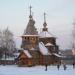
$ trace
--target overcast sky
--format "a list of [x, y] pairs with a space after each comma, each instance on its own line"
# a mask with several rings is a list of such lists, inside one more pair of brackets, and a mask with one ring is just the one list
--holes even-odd
[[[36, 23], [35, 24], [36, 27], [39, 31], [42, 26], [43, 28], [43, 14], [45, 11], [47, 15], [46, 16], [47, 24], [48, 24], [47, 28], [48, 27], [50, 32], [57, 37], [57, 43], [60, 47], [61, 48], [65, 49], [71, 47], [71, 37], [72, 33], [71, 35], [73, 19], [75, 18], [75, 0], [0, 0], [0, 29], [2, 29], [2, 30], [6, 28], [6, 27], [10, 27], [9, 28], [14, 34], [16, 38], [17, 39], [19, 39], [18, 35], [19, 36], [21, 36], [23, 34], [24, 30], [26, 27], [28, 22], [29, 16], [29, 6], [32, 5], [32, 10], [34, 19]], [[17, 45], [18, 47], [19, 45], [19, 40], [17, 40]]]

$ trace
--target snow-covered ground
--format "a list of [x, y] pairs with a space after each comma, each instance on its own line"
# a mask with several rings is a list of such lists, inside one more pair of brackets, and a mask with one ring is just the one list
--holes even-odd
[[0, 75], [75, 75], [75, 68], [74, 70], [72, 66], [67, 66], [67, 70], [64, 70], [62, 65], [60, 68], [60, 70], [57, 69], [57, 66], [48, 66], [48, 70], [46, 71], [45, 72], [45, 67], [43, 66], [27, 67], [18, 67], [14, 65], [15, 66], [2, 66], [1, 64], [0, 69]]

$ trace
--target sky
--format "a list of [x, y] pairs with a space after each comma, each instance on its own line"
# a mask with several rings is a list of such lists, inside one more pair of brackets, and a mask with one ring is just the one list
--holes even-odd
[[43, 26], [43, 15], [44, 11], [46, 14], [46, 18], [48, 30], [57, 38], [57, 43], [61, 49], [64, 49], [71, 48], [72, 44], [71, 40], [72, 36], [73, 21], [75, 17], [75, 0], [0, 0], [0, 29], [3, 30], [8, 27], [10, 31], [11, 30], [13, 32], [16, 40], [17, 47], [20, 47], [21, 41], [20, 42], [20, 37], [23, 33], [26, 28], [29, 18], [29, 7], [31, 4], [32, 8], [33, 17], [36, 23], [35, 24], [35, 25], [39, 32], [40, 32], [40, 31]]

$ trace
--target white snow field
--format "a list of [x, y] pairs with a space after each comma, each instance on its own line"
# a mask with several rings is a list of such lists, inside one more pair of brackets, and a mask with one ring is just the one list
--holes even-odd
[[75, 68], [74, 70], [72, 66], [67, 66], [67, 68], [68, 69], [64, 70], [62, 65], [58, 71], [57, 66], [48, 66], [48, 70], [46, 72], [45, 70], [45, 66], [41, 66], [29, 67], [18, 67], [14, 65], [15, 66], [2, 66], [1, 64], [0, 69], [0, 75], [75, 75]]

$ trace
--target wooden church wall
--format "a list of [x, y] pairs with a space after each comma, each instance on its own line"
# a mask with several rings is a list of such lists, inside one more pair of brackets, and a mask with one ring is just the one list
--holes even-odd
[[53, 44], [54, 45], [56, 45], [56, 39], [54, 38], [39, 38], [39, 42], [44, 42], [42, 43], [47, 44], [49, 42]]
[[38, 37], [37, 36], [33, 37], [35, 36], [23, 36], [22, 39], [22, 46], [21, 47], [25, 49], [29, 49], [34, 48], [38, 45]]

